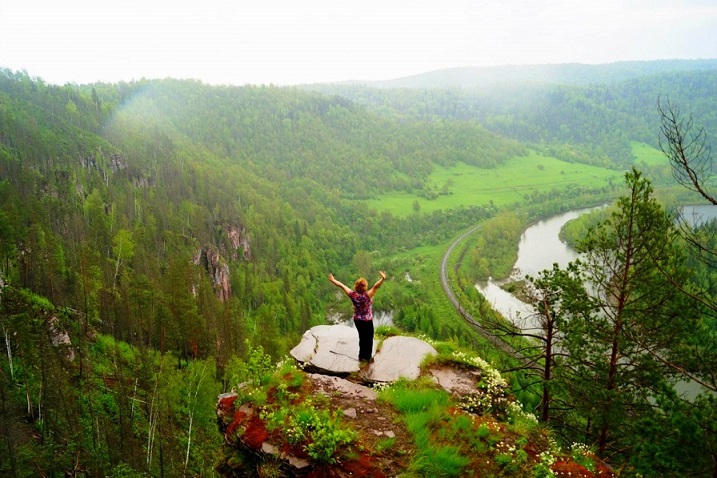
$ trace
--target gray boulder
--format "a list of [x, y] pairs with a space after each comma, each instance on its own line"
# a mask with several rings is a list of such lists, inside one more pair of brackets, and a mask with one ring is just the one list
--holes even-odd
[[[305, 332], [299, 344], [290, 351], [290, 355], [299, 362], [303, 364], [305, 369], [319, 373], [334, 375], [348, 374], [360, 371], [360, 365], [358, 359], [359, 346], [358, 341], [358, 334], [355, 328], [344, 325], [318, 325]], [[373, 354], [377, 348], [374, 340]]]
[[354, 327], [343, 325], [320, 325], [312, 328], [305, 332], [299, 344], [290, 351], [290, 355], [304, 366], [307, 371], [327, 375], [346, 375], [361, 371], [361, 377], [368, 382], [393, 382], [402, 377], [414, 381], [420, 374], [420, 364], [427, 355], [437, 355], [436, 350], [427, 342], [413, 337], [403, 336], [394, 336], [383, 341], [378, 352], [376, 352], [377, 344], [374, 340], [373, 351], [373, 362], [361, 370], [361, 365], [358, 360], [358, 334]]
[[411, 380], [417, 379], [420, 374], [420, 365], [427, 355], [437, 355], [437, 351], [427, 342], [413, 337], [403, 336], [394, 336], [383, 341], [379, 351], [374, 357], [374, 361], [363, 374], [363, 378], [370, 382], [393, 382], [402, 377]]

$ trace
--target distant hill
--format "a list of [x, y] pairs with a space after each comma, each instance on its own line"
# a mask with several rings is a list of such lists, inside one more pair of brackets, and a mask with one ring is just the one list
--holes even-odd
[[[562, 159], [606, 166], [627, 167], [633, 160], [630, 141], [639, 141], [658, 148], [659, 116], [656, 103], [668, 100], [693, 117], [696, 124], [708, 131], [717, 131], [717, 114], [713, 106], [717, 82], [717, 59], [705, 60], [670, 60], [614, 63], [599, 65], [574, 64], [510, 66], [448, 69], [382, 82], [311, 85], [304, 88], [328, 95], [336, 95], [367, 106], [381, 114], [432, 122], [437, 119], [475, 122], [503, 137], [534, 145], [551, 145], [549, 153]], [[575, 157], [575, 145], [582, 149]], [[567, 149], [560, 145], [571, 144]]]
[[611, 83], [654, 75], [668, 73], [713, 70], [717, 69], [717, 59], [692, 60], [629, 61], [595, 65], [574, 63], [566, 64], [518, 65], [483, 67], [469, 67], [438, 70], [416, 75], [384, 81], [354, 83], [380, 88], [450, 88], [473, 89], [508, 83], [522, 83], [584, 85]]

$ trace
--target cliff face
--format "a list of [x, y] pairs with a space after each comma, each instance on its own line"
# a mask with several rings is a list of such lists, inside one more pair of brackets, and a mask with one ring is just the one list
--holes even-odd
[[[462, 352], [434, 355], [432, 359], [416, 358], [419, 374], [411, 379], [401, 375], [391, 382], [371, 382], [369, 366], [380, 363], [382, 351], [393, 358], [397, 344], [383, 348], [385, 343], [397, 338], [419, 340], [411, 337], [390, 337], [379, 344], [374, 363], [355, 372], [335, 374], [308, 373], [317, 369], [306, 362], [284, 361], [262, 377], [248, 380], [230, 392], [220, 396], [217, 405], [218, 427], [224, 438], [223, 460], [217, 469], [223, 476], [256, 476], [337, 477], [450, 476], [532, 476], [611, 477], [613, 472], [584, 447], [560, 452], [545, 426], [539, 426], [534, 416], [524, 412], [509, 394], [507, 384], [498, 373], [478, 357], [470, 357]], [[411, 341], [397, 341], [405, 345]]]
[[230, 273], [229, 266], [225, 257], [229, 257], [233, 260], [242, 260], [247, 261], [251, 260], [251, 251], [249, 235], [245, 228], [236, 224], [225, 224], [218, 228], [220, 248], [212, 245], [206, 245], [197, 251], [194, 260], [194, 265], [201, 265], [210, 277], [218, 298], [223, 302], [228, 301], [232, 294]]
[[242, 226], [235, 224], [226, 224], [223, 228], [226, 232], [227, 237], [231, 246], [230, 248], [232, 260], [239, 260], [240, 258], [248, 262], [251, 258], [250, 238], [246, 229]]
[[216, 247], [208, 245], [198, 251], [194, 261], [195, 265], [201, 265], [206, 271], [210, 277], [218, 297], [222, 302], [226, 302], [231, 296], [231, 287], [229, 266], [226, 262], [220, 255]]

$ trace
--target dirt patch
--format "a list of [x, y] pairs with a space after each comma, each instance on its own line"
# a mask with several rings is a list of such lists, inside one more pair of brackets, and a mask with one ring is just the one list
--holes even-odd
[[315, 391], [328, 397], [331, 409], [344, 412], [344, 422], [349, 424], [359, 433], [358, 446], [365, 454], [357, 458], [359, 462], [369, 460], [374, 470], [381, 470], [387, 476], [396, 476], [406, 469], [415, 451], [412, 437], [390, 405], [378, 399], [376, 391], [368, 386], [353, 382], [351, 380], [361, 381], [354, 376], [347, 379], [310, 374]]
[[464, 369], [453, 367], [441, 366], [432, 367], [428, 372], [440, 386], [453, 395], [463, 396], [472, 394], [476, 392], [476, 387], [482, 376], [481, 370], [475, 369]]

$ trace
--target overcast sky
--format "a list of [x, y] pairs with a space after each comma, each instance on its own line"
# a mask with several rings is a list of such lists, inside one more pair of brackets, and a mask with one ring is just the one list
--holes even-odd
[[282, 85], [343, 80], [384, 80], [450, 67], [558, 63], [606, 63], [624, 60], [717, 58], [717, 0], [352, 0], [32, 0], [0, 0], [0, 67], [27, 72], [55, 84], [126, 81], [143, 78], [192, 78], [215, 84], [270, 84]]

